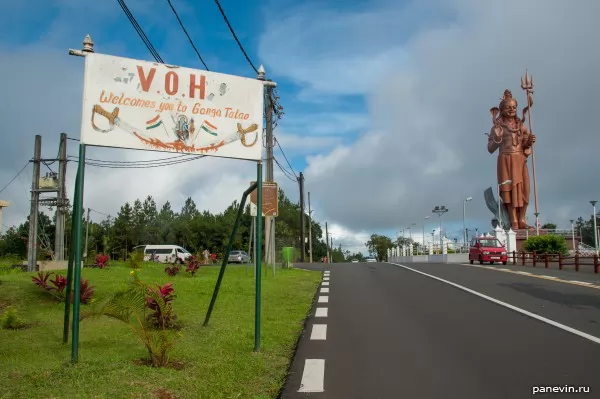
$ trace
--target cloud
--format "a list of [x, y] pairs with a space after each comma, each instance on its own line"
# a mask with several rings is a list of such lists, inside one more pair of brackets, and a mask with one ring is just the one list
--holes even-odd
[[[593, 1], [564, 2], [539, 0], [525, 3], [514, 0], [492, 3], [473, 0], [452, 0], [428, 17], [416, 18], [441, 3], [399, 5], [385, 1], [375, 1], [361, 9], [335, 11], [306, 6], [296, 8], [285, 17], [272, 19], [262, 39], [263, 56], [277, 73], [306, 87], [316, 96], [320, 93], [341, 96], [363, 93], [367, 97], [370, 125], [355, 142], [341, 144], [330, 152], [307, 157], [306, 181], [327, 219], [355, 230], [380, 231], [411, 223], [416, 215], [427, 215], [435, 205], [445, 205], [451, 210], [445, 217], [448, 222], [462, 220], [462, 200], [469, 195], [475, 199], [468, 205], [469, 218], [477, 219], [487, 230], [491, 216], [483, 200], [483, 190], [496, 184], [496, 154], [487, 154], [485, 132], [489, 132], [491, 125], [490, 107], [497, 106], [504, 89], [511, 89], [523, 107], [524, 98], [519, 81], [526, 68], [533, 74], [536, 85], [533, 113], [533, 127], [538, 139], [535, 150], [538, 199], [542, 222], [551, 221], [570, 229], [569, 219], [592, 213], [589, 201], [597, 195], [594, 164], [599, 143], [594, 112], [600, 85], [595, 73], [600, 67], [600, 55], [594, 50], [600, 29], [595, 20], [600, 10], [600, 3]], [[534, 200], [531, 194], [528, 223], [533, 224]], [[396, 26], [409, 19], [410, 29]], [[283, 36], [291, 41], [276, 41]]]

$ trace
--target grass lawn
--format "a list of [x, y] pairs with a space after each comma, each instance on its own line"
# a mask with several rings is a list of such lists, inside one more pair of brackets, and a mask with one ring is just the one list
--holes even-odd
[[[202, 326], [219, 270], [218, 266], [203, 266], [193, 278], [183, 271], [175, 277], [166, 276], [161, 265], [146, 263], [138, 275], [146, 283], [173, 283], [177, 297], [173, 303], [174, 312], [184, 327], [170, 358], [183, 364], [183, 369], [159, 368], [139, 365], [139, 359], [148, 357], [146, 350], [124, 323], [105, 317], [82, 320], [80, 327], [79, 364], [70, 364], [71, 344], [62, 344], [63, 306], [31, 282], [31, 273], [10, 273], [0, 275], [0, 312], [11, 304], [30, 327], [18, 330], [0, 330], [0, 398], [195, 398], [275, 398], [284, 383], [295, 345], [313, 301], [320, 279], [320, 273], [294, 269], [278, 270], [276, 276], [263, 276], [261, 352], [254, 353], [254, 281], [251, 268], [247, 277], [245, 267], [228, 266], [208, 328]], [[94, 299], [126, 286], [130, 268], [123, 266], [113, 266], [108, 269], [83, 269], [82, 276], [95, 286]]]

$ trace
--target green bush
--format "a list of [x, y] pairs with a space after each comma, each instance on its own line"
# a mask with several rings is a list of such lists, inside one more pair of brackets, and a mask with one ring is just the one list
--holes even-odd
[[563, 236], [559, 235], [549, 234], [550, 235], [531, 236], [523, 243], [523, 249], [527, 252], [536, 252], [536, 254], [541, 254], [545, 253], [552, 254], [559, 254], [568, 255], [569, 249], [566, 240]]
[[12, 306], [8, 306], [4, 311], [0, 319], [0, 326], [4, 329], [18, 329], [24, 326], [24, 322], [21, 320], [16, 311]]

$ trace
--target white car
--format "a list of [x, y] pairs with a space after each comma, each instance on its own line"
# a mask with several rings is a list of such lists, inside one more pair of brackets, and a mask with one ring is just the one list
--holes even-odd
[[352, 263], [358, 263], [360, 262], [356, 259], [352, 259], [351, 262]]
[[376, 263], [377, 261], [376, 259], [372, 257], [368, 257], [367, 259], [366, 257], [366, 262], [369, 263]]

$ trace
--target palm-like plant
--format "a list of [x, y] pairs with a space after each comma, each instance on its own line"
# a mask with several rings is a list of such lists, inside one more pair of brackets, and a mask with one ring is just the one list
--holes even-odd
[[[153, 367], [163, 367], [168, 365], [169, 353], [174, 346], [176, 337], [180, 334], [168, 328], [170, 323], [164, 319], [170, 315], [170, 298], [165, 299], [160, 290], [153, 289], [136, 278], [134, 282], [128, 288], [110, 295], [97, 302], [93, 308], [81, 314], [81, 320], [92, 317], [106, 316], [123, 322], [129, 326], [136, 336], [144, 345], [148, 353]], [[148, 314], [149, 310], [148, 305], [150, 301], [153, 305], [151, 318]], [[150, 321], [158, 318], [160, 322], [156, 323]]]

